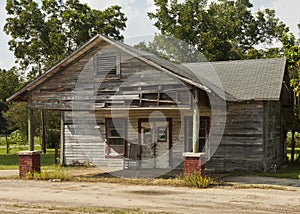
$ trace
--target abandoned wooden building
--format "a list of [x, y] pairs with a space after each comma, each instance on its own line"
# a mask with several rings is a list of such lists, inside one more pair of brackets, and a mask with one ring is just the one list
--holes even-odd
[[[179, 65], [116, 41], [98, 35], [83, 46], [10, 97], [9, 101], [26, 101], [30, 117], [35, 109], [61, 111], [61, 165], [71, 165], [77, 163], [91, 162], [99, 166], [117, 166], [124, 167], [124, 158], [138, 160], [140, 168], [159, 168], [182, 167], [182, 153], [192, 151], [206, 153], [207, 161], [206, 166], [208, 170], [226, 171], [243, 170], [268, 170], [273, 163], [282, 163], [286, 157], [284, 140], [289, 127], [289, 120], [291, 109], [289, 82], [285, 58], [273, 59], [243, 60], [238, 61], [190, 63]], [[195, 151], [193, 144], [195, 129], [197, 134], [198, 146]], [[217, 119], [219, 113], [223, 113], [223, 121], [212, 119], [213, 112]], [[196, 107], [198, 111], [198, 126], [194, 125]], [[216, 143], [216, 151], [212, 151], [212, 143]], [[224, 104], [224, 109], [219, 108], [219, 101]], [[213, 133], [212, 128], [222, 131]], [[214, 113], [211, 105], [215, 105]], [[215, 142], [219, 136], [220, 142]]]

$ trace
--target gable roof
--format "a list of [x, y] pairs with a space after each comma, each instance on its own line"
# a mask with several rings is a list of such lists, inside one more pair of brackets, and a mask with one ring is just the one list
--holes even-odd
[[[195, 73], [201, 78], [201, 82], [211, 88], [215, 86], [212, 85], [218, 85], [218, 81], [220, 81], [225, 92], [226, 99], [229, 101], [263, 100], [279, 100], [280, 98], [282, 86], [284, 79], [284, 75], [286, 68], [286, 58], [272, 58], [270, 59], [259, 59], [245, 60], [227, 61], [215, 62], [193, 63], [183, 64], [188, 68]], [[211, 74], [213, 68], [216, 74]]]
[[181, 64], [176, 64], [150, 53], [136, 49], [123, 43], [107, 38], [101, 35], [97, 35], [77, 50], [27, 85], [7, 99], [7, 101], [18, 100], [26, 100], [25, 95], [34, 89], [72, 62], [79, 58], [80, 56], [96, 46], [102, 41], [106, 42], [158, 69], [175, 76], [185, 82], [208, 92], [212, 91], [219, 95], [220, 97], [229, 101], [250, 100], [279, 100], [286, 63], [286, 59], [277, 59], [246, 60], [217, 62], [208, 62]]

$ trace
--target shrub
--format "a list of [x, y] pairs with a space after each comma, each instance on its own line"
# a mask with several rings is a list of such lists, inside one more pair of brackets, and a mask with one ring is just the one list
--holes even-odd
[[11, 142], [16, 144], [20, 146], [22, 146], [23, 144], [23, 146], [27, 144], [27, 137], [24, 133], [19, 130], [15, 130], [17, 131], [12, 132], [10, 136], [10, 140]]
[[49, 129], [48, 131], [47, 129], [47, 135], [46, 144], [47, 148], [55, 148], [55, 145], [59, 143], [60, 139], [60, 131], [58, 130], [53, 129]]
[[184, 176], [183, 181], [184, 181], [184, 185], [190, 187], [204, 188], [209, 186], [212, 182], [213, 181], [209, 178], [205, 176], [198, 172], [195, 172], [189, 175]]

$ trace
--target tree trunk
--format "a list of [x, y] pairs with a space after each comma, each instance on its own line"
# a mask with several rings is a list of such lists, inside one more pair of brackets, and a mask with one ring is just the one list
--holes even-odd
[[9, 154], [9, 145], [8, 136], [9, 135], [5, 134], [6, 142], [6, 154]]

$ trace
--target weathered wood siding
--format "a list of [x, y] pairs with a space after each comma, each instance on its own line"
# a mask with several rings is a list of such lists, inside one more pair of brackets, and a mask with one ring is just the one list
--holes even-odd
[[[124, 52], [113, 46], [108, 46], [103, 42], [96, 48], [88, 53], [84, 54], [78, 61], [71, 63], [68, 67], [63, 68], [46, 82], [39, 86], [30, 96], [29, 107], [33, 108], [59, 110], [82, 110], [115, 106], [129, 106], [133, 107], [170, 106], [176, 107], [178, 103], [187, 107], [190, 103], [189, 87], [185, 85], [178, 79], [164, 73], [142, 61]], [[120, 70], [120, 74], [114, 76], [109, 74], [98, 72], [94, 61], [97, 56], [117, 56], [118, 60], [117, 66]]]
[[[79, 121], [74, 122], [72, 118], [76, 117], [77, 113], [72, 115], [71, 112], [65, 114], [65, 164], [70, 165], [77, 163], [93, 162], [95, 164], [102, 166], [115, 166], [119, 167], [122, 166], [122, 159], [107, 157], [105, 155], [105, 118], [128, 118], [127, 123], [127, 136], [128, 146], [131, 143], [138, 144], [138, 119], [143, 118], [149, 118], [152, 113], [157, 110], [141, 110], [130, 110], [127, 115], [124, 111], [114, 111], [113, 113], [109, 110], [101, 110], [94, 112], [80, 112], [78, 115], [82, 124], [77, 124]], [[184, 128], [179, 110], [159, 110], [160, 114], [167, 118], [172, 118], [172, 135], [173, 149], [171, 159], [173, 159], [177, 162], [182, 159], [182, 154], [184, 146], [183, 143], [183, 132]], [[163, 155], [158, 150], [158, 156]], [[188, 114], [189, 112], [183, 114]]]
[[281, 105], [279, 101], [267, 101], [264, 103], [265, 109], [265, 137], [264, 135], [265, 141], [265, 153], [264, 170], [266, 171], [270, 170], [271, 167], [273, 163], [279, 164], [283, 163], [284, 159], [284, 135], [282, 123], [283, 121], [281, 110]]
[[214, 171], [232, 171], [263, 170], [264, 144], [263, 140], [264, 128], [264, 122], [263, 118], [264, 112], [264, 103], [259, 101], [257, 102], [231, 103], [227, 102], [227, 116], [225, 129], [223, 138], [216, 152], [212, 158], [207, 164], [207, 169]]

